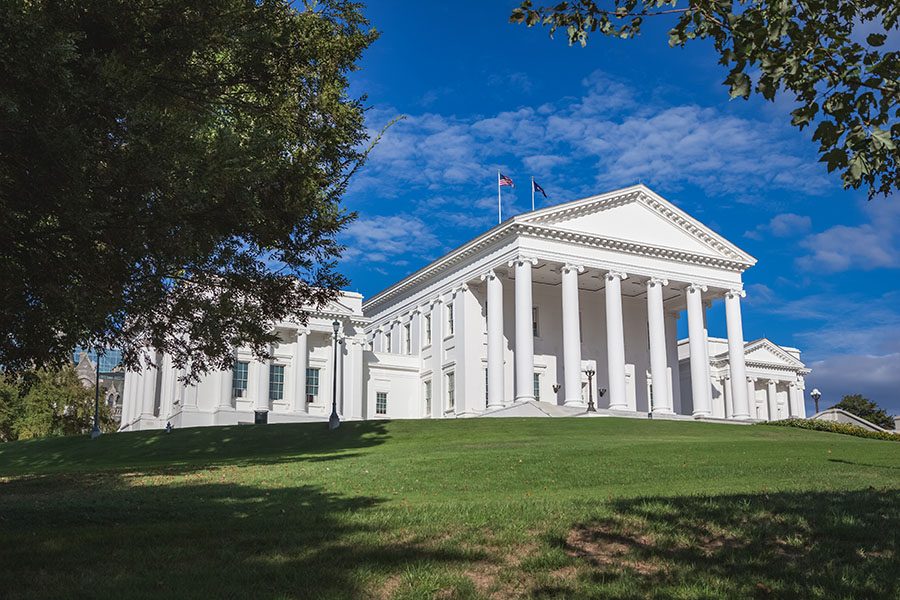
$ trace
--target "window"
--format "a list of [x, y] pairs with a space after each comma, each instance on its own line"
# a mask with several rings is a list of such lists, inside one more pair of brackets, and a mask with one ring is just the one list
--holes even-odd
[[320, 369], [316, 368], [307, 368], [306, 373], [306, 394], [307, 402], [313, 403], [316, 402], [319, 391], [319, 375]]
[[424, 317], [424, 333], [425, 339], [424, 346], [430, 346], [432, 342], [432, 319], [431, 314], [425, 314]]
[[283, 400], [284, 376], [284, 366], [271, 364], [269, 370], [269, 400]]
[[425, 416], [431, 416], [432, 392], [432, 384], [431, 380], [426, 380], [424, 383], [424, 389], [425, 411]]
[[411, 354], [411, 325], [408, 323], [404, 325], [404, 354]]
[[387, 392], [376, 392], [376, 414], [383, 415], [387, 415]]
[[538, 307], [533, 307], [532, 316], [532, 320], [533, 336], [538, 338], [539, 334]]
[[392, 353], [392, 332], [393, 331], [389, 330], [384, 333], [385, 339], [385, 353]]
[[245, 361], [235, 361], [233, 369], [233, 397], [238, 398], [243, 397], [247, 389], [248, 375], [248, 369], [249, 363]]
[[447, 321], [448, 335], [454, 335], [454, 306], [452, 302], [447, 305]]
[[540, 400], [540, 375], [536, 372], [533, 377], [533, 386], [534, 396], [536, 400]]
[[484, 369], [485, 377], [485, 404], [487, 407], [488, 403], [489, 381], [488, 369]]
[[446, 375], [447, 387], [447, 405], [449, 411], [455, 408], [455, 375], [452, 371]]

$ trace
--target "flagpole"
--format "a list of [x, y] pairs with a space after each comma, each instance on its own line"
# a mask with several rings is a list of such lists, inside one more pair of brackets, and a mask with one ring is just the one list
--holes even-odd
[[500, 176], [500, 172], [498, 169], [498, 223], [502, 223], [501, 195]]
[[531, 185], [532, 205], [532, 213], [535, 209], [534, 200], [534, 179], [532, 175], [531, 177]]

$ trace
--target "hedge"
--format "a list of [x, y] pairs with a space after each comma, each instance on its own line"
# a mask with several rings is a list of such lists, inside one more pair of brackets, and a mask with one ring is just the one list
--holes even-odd
[[895, 441], [900, 442], [900, 435], [886, 432], [870, 431], [857, 426], [833, 421], [829, 421], [814, 419], [805, 419], [794, 418], [768, 422], [758, 423], [764, 425], [774, 425], [791, 427], [849, 435], [860, 437], [873, 439]]

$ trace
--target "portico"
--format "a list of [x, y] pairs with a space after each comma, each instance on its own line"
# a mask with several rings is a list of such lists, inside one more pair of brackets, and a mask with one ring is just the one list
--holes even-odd
[[[729, 347], [742, 350], [728, 363], [734, 381], [746, 380], [740, 300], [743, 295], [741, 275], [755, 260], [642, 185], [514, 217], [363, 303], [364, 311], [373, 319], [369, 330], [376, 348], [381, 325], [409, 315], [414, 329], [422, 329], [422, 319], [447, 323], [447, 295], [463, 288], [452, 318], [467, 323], [439, 339], [439, 348], [421, 347], [423, 363], [434, 363], [437, 350], [442, 371], [454, 374], [454, 415], [473, 415], [516, 402], [537, 401], [571, 407], [586, 407], [588, 379], [583, 372], [589, 368], [596, 372], [591, 393], [601, 407], [666, 415], [682, 412], [676, 319], [687, 308], [692, 356], [690, 368], [694, 376], [692, 416], [713, 417], [705, 311], [710, 302], [725, 301]], [[730, 419], [751, 419], [746, 386], [732, 386]], [[434, 391], [447, 383], [423, 374], [423, 385]]]

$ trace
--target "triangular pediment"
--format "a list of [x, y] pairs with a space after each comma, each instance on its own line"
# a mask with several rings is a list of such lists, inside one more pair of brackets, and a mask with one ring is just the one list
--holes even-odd
[[642, 184], [633, 187], [551, 207], [523, 216], [520, 222], [609, 239], [693, 254], [711, 256], [752, 265], [756, 262], [754, 258]]
[[778, 364], [792, 367], [801, 368], [805, 366], [802, 362], [793, 356], [776, 344], [765, 338], [746, 344], [745, 349], [745, 355], [747, 362], [753, 362], [769, 364]]

